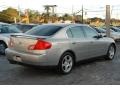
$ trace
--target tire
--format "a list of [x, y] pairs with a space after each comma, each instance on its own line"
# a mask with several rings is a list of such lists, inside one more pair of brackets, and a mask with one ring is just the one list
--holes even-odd
[[67, 52], [63, 54], [60, 59], [58, 66], [58, 72], [62, 74], [68, 74], [72, 71], [74, 64], [74, 58], [73, 54], [69, 53], [71, 52]]
[[113, 60], [116, 52], [116, 48], [112, 43], [109, 47], [107, 54], [105, 58], [107, 60]]
[[5, 43], [4, 42], [0, 42], [0, 53], [1, 55], [5, 55], [5, 50], [7, 47]]
[[17, 62], [16, 61], [8, 60], [10, 64], [17, 64]]

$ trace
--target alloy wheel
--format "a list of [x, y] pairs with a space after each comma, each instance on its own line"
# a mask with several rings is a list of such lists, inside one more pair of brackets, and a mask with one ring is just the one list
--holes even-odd
[[62, 61], [62, 70], [66, 73], [70, 72], [73, 66], [73, 57], [69, 55], [68, 55], [64, 56], [64, 57]]
[[113, 59], [113, 58], [115, 54], [115, 49], [112, 45], [109, 50], [109, 58], [112, 59]]

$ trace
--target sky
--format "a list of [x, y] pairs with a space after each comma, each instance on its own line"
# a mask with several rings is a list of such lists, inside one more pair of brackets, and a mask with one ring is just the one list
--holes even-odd
[[[56, 8], [56, 12], [60, 14], [65, 13], [70, 13], [71, 15], [72, 11], [73, 8], [73, 12], [78, 12], [76, 11], [81, 10], [82, 4], [84, 7], [84, 11], [86, 12], [85, 17], [99, 17], [103, 18], [105, 17], [105, 5], [112, 5], [110, 6], [116, 10], [112, 10], [111, 8], [112, 12], [112, 17], [119, 18], [120, 18], [120, 10], [117, 9], [120, 9], [120, 4], [119, 0], [0, 0], [0, 10], [2, 10], [8, 7], [9, 6], [16, 8], [18, 8], [18, 5], [21, 9], [22, 10], [26, 9], [30, 8], [28, 9], [38, 10], [40, 12], [44, 12], [43, 4], [44, 5], [57, 5], [58, 7]], [[104, 11], [100, 11], [103, 10], [104, 10]], [[97, 11], [99, 12], [96, 12]]]

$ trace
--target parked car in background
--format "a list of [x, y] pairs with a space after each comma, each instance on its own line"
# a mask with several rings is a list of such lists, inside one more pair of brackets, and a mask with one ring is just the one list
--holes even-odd
[[34, 24], [12, 24], [14, 25], [24, 33], [36, 26], [38, 25]]
[[114, 32], [111, 32], [111, 38], [112, 38], [116, 41], [120, 41], [120, 33], [116, 32], [112, 31]]
[[10, 39], [10, 35], [14, 33], [21, 33], [21, 31], [19, 29], [12, 25], [3, 23], [0, 23], [0, 54], [5, 54], [5, 50], [8, 46], [9, 41]]
[[120, 29], [120, 26], [116, 26], [116, 27]]
[[64, 74], [66, 74], [70, 73], [73, 68], [74, 64], [82, 60], [93, 58], [101, 56], [105, 57], [108, 60], [112, 60], [114, 57], [116, 51], [116, 47], [115, 43], [113, 39], [107, 37], [103, 37], [99, 35], [98, 34], [94, 29], [87, 25], [81, 24], [48, 24], [46, 25], [41, 25], [34, 28], [27, 32], [23, 35], [12, 35], [10, 40], [10, 44], [9, 48], [6, 49], [6, 56], [9, 62], [12, 64], [32, 65], [37, 66], [56, 66], [58, 71], [59, 71]]
[[[110, 28], [111, 36], [110, 37], [114, 39], [116, 41], [120, 41], [120, 30], [116, 27], [111, 26]], [[106, 33], [106, 27], [103, 27], [105, 28], [101, 28], [105, 30], [105, 35]], [[104, 35], [104, 34], [103, 33], [103, 35]]]
[[117, 27], [111, 26], [111, 30], [113, 30], [112, 34], [111, 32], [111, 37], [116, 41], [120, 41], [120, 29]]
[[116, 32], [120, 33], [120, 29], [117, 27], [112, 26], [111, 29]]
[[93, 27], [93, 29], [95, 29], [98, 33], [104, 37], [106, 37], [106, 30], [101, 28]]

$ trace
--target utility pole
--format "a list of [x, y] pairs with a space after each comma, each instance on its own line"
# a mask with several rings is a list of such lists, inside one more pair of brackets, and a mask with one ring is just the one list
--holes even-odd
[[20, 6], [18, 6], [18, 11], [19, 15], [18, 20], [19, 18], [19, 24], [21, 21], [21, 13]]
[[55, 13], [55, 7], [57, 7], [57, 5], [53, 5], [49, 6], [52, 7], [52, 15], [56, 14]]
[[105, 20], [106, 28], [106, 33], [107, 37], [110, 37], [110, 5], [106, 5], [106, 22]]
[[72, 23], [76, 23], [75, 22], [74, 18], [75, 19], [74, 7], [72, 4]]
[[46, 11], [47, 17], [46, 16], [47, 22], [49, 20], [49, 16], [50, 12], [49, 11], [51, 7], [52, 9], [52, 23], [54, 21], [55, 9], [56, 6], [57, 8], [57, 5], [44, 5], [44, 7]]
[[47, 24], [49, 21], [49, 14], [50, 6], [48, 5], [44, 5], [45, 11], [46, 9], [45, 21]]
[[84, 22], [84, 15], [83, 4], [82, 7], [82, 25]]
[[57, 5], [51, 5], [52, 11], [52, 22], [54, 22], [54, 19], [55, 15], [54, 17], [55, 13], [55, 7], [57, 7]]

